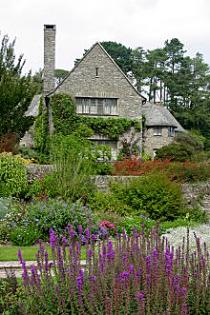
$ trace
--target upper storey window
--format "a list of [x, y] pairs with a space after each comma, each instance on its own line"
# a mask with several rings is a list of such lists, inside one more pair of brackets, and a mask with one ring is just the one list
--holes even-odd
[[156, 136], [162, 136], [162, 127], [154, 127], [153, 130], [153, 135]]
[[99, 98], [81, 97], [77, 97], [76, 99], [77, 109], [77, 113], [81, 114], [92, 115], [97, 115], [106, 116], [113, 115], [117, 115], [117, 99], [115, 98]]
[[168, 130], [168, 136], [170, 137], [174, 137], [175, 135], [175, 128], [173, 127], [169, 127]]

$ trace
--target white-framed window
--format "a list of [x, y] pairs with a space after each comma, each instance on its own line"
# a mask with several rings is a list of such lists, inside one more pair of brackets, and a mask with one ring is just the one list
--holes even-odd
[[174, 137], [175, 135], [175, 128], [173, 127], [168, 127], [168, 136], [170, 137]]
[[108, 116], [117, 115], [117, 98], [101, 98], [81, 97], [76, 97], [77, 113], [81, 114], [94, 115], [102, 115]]
[[156, 136], [162, 136], [162, 127], [153, 127], [153, 135]]

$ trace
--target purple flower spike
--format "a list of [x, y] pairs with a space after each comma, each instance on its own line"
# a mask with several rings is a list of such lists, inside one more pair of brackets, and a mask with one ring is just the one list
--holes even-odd
[[54, 249], [56, 245], [57, 241], [57, 236], [52, 228], [50, 228], [50, 244], [51, 248], [53, 248]]
[[91, 275], [90, 277], [89, 275], [89, 279], [91, 282], [95, 282], [96, 280], [96, 276], [95, 275]]
[[86, 239], [88, 239], [89, 240], [91, 236], [91, 234], [89, 228], [87, 228], [85, 229], [85, 233]]
[[143, 291], [136, 292], [136, 296], [135, 294], [137, 301], [139, 301], [140, 302], [144, 300], [145, 296]]
[[21, 249], [18, 250], [18, 255], [19, 261], [22, 265], [23, 262], [23, 259]]
[[78, 225], [78, 232], [80, 236], [83, 232], [83, 230], [82, 225]]
[[129, 266], [129, 272], [130, 274], [134, 274], [134, 266], [135, 265], [131, 264]]
[[67, 246], [68, 245], [68, 241], [64, 235], [62, 238], [62, 242], [63, 246]]
[[93, 251], [90, 249], [88, 249], [87, 252], [87, 257], [90, 258], [93, 256]]
[[74, 230], [72, 225], [68, 225], [68, 232], [71, 239], [74, 239], [76, 235], [76, 232]]
[[84, 279], [84, 271], [81, 269], [80, 268], [79, 275], [77, 278], [77, 287], [79, 292], [81, 292], [83, 287]]
[[129, 272], [125, 271], [124, 271], [122, 272], [121, 272], [119, 276], [121, 281], [124, 281], [128, 279], [129, 277]]

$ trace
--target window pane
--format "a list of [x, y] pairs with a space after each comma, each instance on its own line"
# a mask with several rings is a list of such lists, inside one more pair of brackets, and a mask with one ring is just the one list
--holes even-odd
[[117, 99], [107, 98], [101, 98], [77, 97], [76, 99], [77, 109], [77, 113], [83, 114], [102, 115], [117, 115]]
[[162, 128], [160, 127], [157, 127], [153, 128], [153, 135], [157, 136], [161, 136], [162, 134]]

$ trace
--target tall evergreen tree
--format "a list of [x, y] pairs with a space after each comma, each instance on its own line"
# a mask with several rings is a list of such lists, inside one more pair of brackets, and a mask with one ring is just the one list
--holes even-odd
[[32, 98], [36, 91], [36, 89], [32, 81], [30, 72], [26, 75], [22, 75], [22, 70], [25, 63], [23, 59], [23, 55], [20, 55], [17, 59], [14, 52], [15, 41], [10, 42], [9, 38], [6, 34], [1, 40], [0, 57], [0, 126], [0, 138], [6, 134], [11, 133], [15, 133], [20, 138], [29, 127], [32, 122], [32, 118], [23, 116], [26, 110], [27, 110]]

